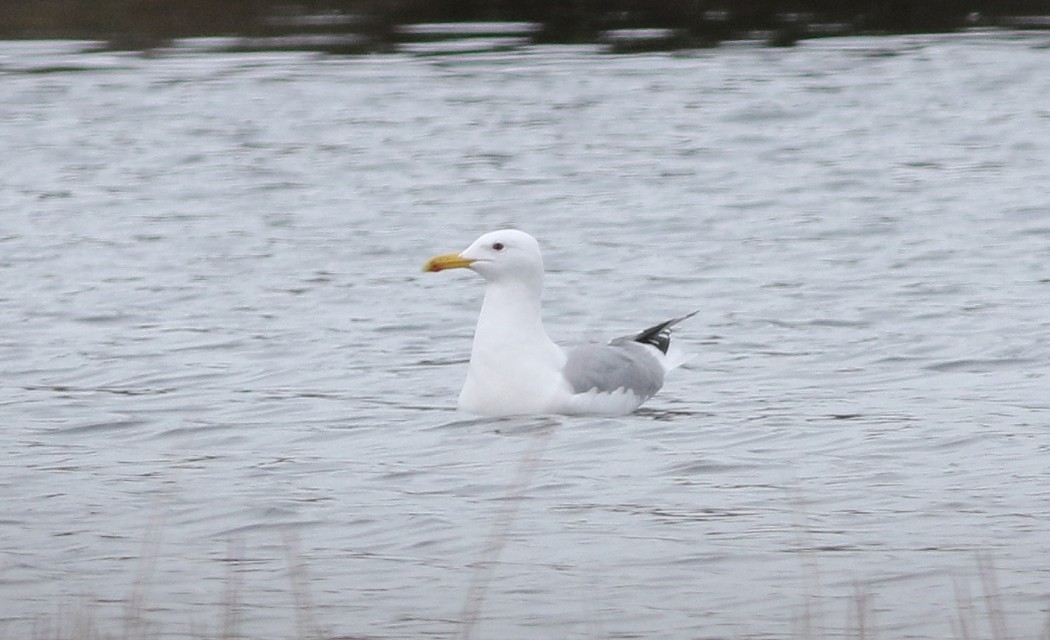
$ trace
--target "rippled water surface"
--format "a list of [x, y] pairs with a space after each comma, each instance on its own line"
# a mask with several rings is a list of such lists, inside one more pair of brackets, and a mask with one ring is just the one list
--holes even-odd
[[[1050, 56], [1046, 35], [931, 38], [833, 39], [784, 50], [738, 47], [681, 55], [609, 56], [581, 48], [528, 48], [505, 53], [344, 58], [297, 54], [208, 55], [190, 46], [151, 56], [83, 52], [82, 42], [0, 43], [0, 270], [0, 622], [3, 637], [104, 634], [137, 636], [595, 638], [944, 637], [1041, 634], [1050, 612]], [[642, 411], [624, 418], [473, 420], [454, 411], [483, 285], [473, 273], [420, 274], [428, 255], [463, 248], [479, 233], [511, 223], [538, 235], [547, 253], [547, 327], [563, 343], [615, 336], [699, 307], [676, 337], [697, 356]]]

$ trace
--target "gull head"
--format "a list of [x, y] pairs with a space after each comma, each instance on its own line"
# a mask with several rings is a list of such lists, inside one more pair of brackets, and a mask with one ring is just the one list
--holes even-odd
[[530, 234], [517, 230], [501, 230], [484, 234], [462, 252], [435, 256], [425, 263], [423, 270], [427, 272], [434, 272], [456, 268], [468, 268], [478, 273], [490, 283], [521, 282], [539, 285], [542, 281], [543, 273], [543, 260], [538, 243]]

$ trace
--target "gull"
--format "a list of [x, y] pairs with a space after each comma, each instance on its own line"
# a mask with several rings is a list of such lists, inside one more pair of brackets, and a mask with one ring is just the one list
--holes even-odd
[[458, 399], [459, 410], [476, 415], [497, 416], [553, 414], [574, 415], [623, 415], [631, 413], [660, 389], [666, 373], [689, 359], [670, 346], [671, 327], [697, 313], [697, 311], [655, 325], [635, 334], [616, 338], [606, 344], [588, 344], [566, 350], [553, 343], [542, 324], [541, 309], [544, 269], [539, 243], [530, 234], [514, 229], [485, 233], [462, 252], [439, 255], [428, 260], [423, 268], [426, 273], [466, 267], [486, 279], [485, 295], [477, 323], [466, 380]]

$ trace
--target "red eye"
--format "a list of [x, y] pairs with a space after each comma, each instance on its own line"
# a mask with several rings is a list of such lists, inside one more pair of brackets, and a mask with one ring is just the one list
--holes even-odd
[[496, 251], [502, 251], [504, 248], [504, 244], [500, 242], [497, 242], [492, 245], [492, 248]]

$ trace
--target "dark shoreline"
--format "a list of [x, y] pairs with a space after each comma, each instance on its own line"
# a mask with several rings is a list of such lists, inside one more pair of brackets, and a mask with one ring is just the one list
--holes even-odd
[[[524, 44], [600, 44], [614, 52], [707, 48], [731, 40], [760, 40], [774, 46], [791, 46], [800, 40], [830, 36], [947, 33], [974, 28], [1050, 29], [1050, 0], [869, 0], [865, 1], [691, 0], [305, 0], [294, 3], [265, 0], [229, 0], [219, 3], [206, 0], [7, 0], [0, 3], [0, 39], [69, 38], [99, 40], [111, 49], [144, 50], [162, 47], [179, 38], [221, 36], [239, 39], [234, 48], [304, 50], [349, 54], [398, 51], [404, 43], [483, 36], [513, 38]], [[418, 29], [414, 24], [475, 24], [475, 29]]]

